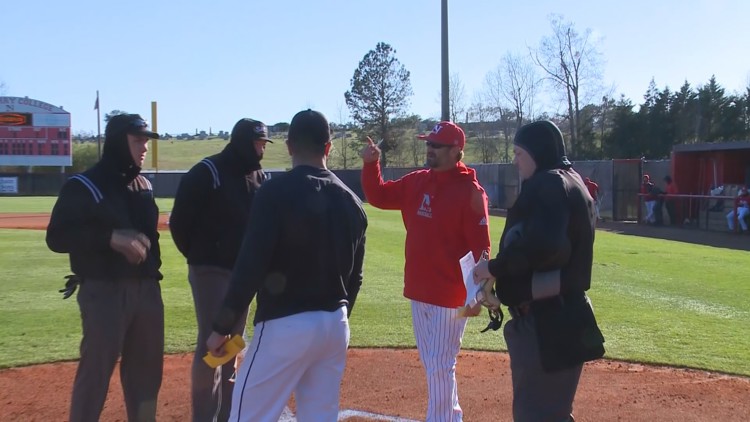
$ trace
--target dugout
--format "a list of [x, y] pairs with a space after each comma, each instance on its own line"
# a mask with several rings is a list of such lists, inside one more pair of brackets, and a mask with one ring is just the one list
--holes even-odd
[[[699, 227], [710, 230], [726, 230], [727, 225], [725, 215], [731, 207], [738, 190], [742, 186], [750, 186], [750, 141], [736, 141], [733, 142], [689, 144], [675, 145], [672, 152], [671, 163], [671, 173], [680, 193], [686, 197], [681, 198], [681, 209], [686, 211], [689, 220], [696, 220]], [[720, 186], [725, 188], [719, 193], [711, 193], [712, 189]]]
[[674, 145], [672, 153], [671, 170], [673, 178], [681, 193], [695, 195], [706, 195], [712, 187], [732, 185], [750, 185], [750, 141], [734, 142], [689, 144]]

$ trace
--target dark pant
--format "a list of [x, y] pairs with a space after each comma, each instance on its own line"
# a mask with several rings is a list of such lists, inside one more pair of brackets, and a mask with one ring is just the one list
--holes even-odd
[[667, 200], [665, 203], [666, 210], [669, 217], [669, 224], [672, 225], [679, 225], [677, 218], [676, 210], [676, 206], [673, 200]]
[[87, 279], [81, 284], [77, 297], [81, 314], [83, 335], [80, 347], [80, 359], [74, 383], [70, 413], [70, 422], [98, 421], [105, 401], [111, 376], [120, 356], [120, 376], [129, 421], [156, 421], [157, 398], [162, 379], [164, 340], [164, 311], [159, 282], [152, 279], [107, 280], [97, 279]]
[[[229, 286], [231, 271], [219, 267], [209, 266], [198, 266], [190, 265], [188, 273], [188, 277], [192, 290], [198, 328], [197, 342], [192, 367], [192, 405], [194, 422], [219, 421], [227, 421], [230, 413], [233, 385], [229, 380], [234, 371], [234, 359], [215, 369], [210, 368], [202, 359], [207, 352], [206, 341], [213, 330], [212, 323], [222, 305]], [[232, 330], [232, 334], [242, 334], [245, 326], [247, 315], [247, 310], [240, 318]]]
[[655, 218], [655, 225], [663, 225], [663, 210], [664, 200], [662, 199], [658, 199], [654, 208]]
[[504, 334], [510, 358], [513, 392], [513, 421], [518, 422], [525, 422], [548, 421], [552, 422], [572, 420], [572, 407], [583, 366], [583, 363], [574, 367], [553, 372], [546, 372], [542, 367], [533, 313], [522, 315], [514, 313], [512, 319], [505, 324]]

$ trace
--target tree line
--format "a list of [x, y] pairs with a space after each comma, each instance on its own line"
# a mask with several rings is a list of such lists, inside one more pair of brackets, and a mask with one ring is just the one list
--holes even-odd
[[[673, 145], [687, 143], [750, 140], [750, 84], [743, 93], [726, 93], [713, 76], [705, 85], [691, 86], [687, 80], [676, 92], [667, 87], [660, 90], [652, 79], [641, 103], [634, 103], [623, 95], [615, 96], [613, 87], [606, 87], [603, 82], [603, 56], [591, 30], [580, 31], [560, 15], [550, 15], [551, 33], [525, 52], [506, 52], [497, 66], [486, 74], [483, 88], [468, 99], [458, 73], [451, 74], [449, 86], [450, 119], [463, 126], [471, 140], [470, 145], [484, 163], [510, 161], [513, 135], [520, 126], [533, 120], [546, 119], [554, 121], [564, 132], [569, 157], [576, 160], [623, 158], [664, 158], [669, 156]], [[339, 166], [347, 168], [361, 145], [357, 140], [366, 134], [376, 134], [381, 144], [383, 165], [419, 165], [423, 159], [423, 146], [413, 138], [414, 132], [429, 130], [435, 122], [409, 113], [409, 98], [412, 94], [409, 71], [396, 59], [396, 49], [381, 41], [362, 58], [351, 79], [349, 90], [343, 94], [354, 124], [337, 127], [355, 127], [353, 139], [343, 129], [338, 133], [335, 157]], [[558, 102], [560, 112], [542, 111], [540, 99], [543, 92]]]

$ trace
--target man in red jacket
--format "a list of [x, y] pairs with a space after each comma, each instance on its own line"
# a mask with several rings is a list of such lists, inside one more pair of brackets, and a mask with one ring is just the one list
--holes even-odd
[[400, 210], [406, 230], [404, 289], [404, 296], [411, 300], [413, 326], [417, 347], [427, 375], [428, 397], [427, 421], [461, 421], [463, 415], [458, 399], [455, 371], [456, 361], [467, 319], [457, 315], [457, 308], [465, 305], [466, 295], [459, 260], [471, 250], [475, 261], [491, 249], [488, 222], [488, 202], [486, 194], [476, 178], [476, 172], [462, 164], [465, 136], [461, 128], [450, 122], [439, 122], [429, 135], [420, 138], [425, 139], [427, 169], [414, 171], [397, 180], [383, 182], [379, 160], [381, 151], [370, 139], [361, 153], [363, 159], [362, 184], [365, 195], [370, 204], [381, 209]]
[[587, 189], [594, 201], [594, 205], [596, 217], [597, 220], [601, 220], [600, 212], [599, 193], [599, 185], [593, 181], [588, 177], [584, 178], [584, 183]]

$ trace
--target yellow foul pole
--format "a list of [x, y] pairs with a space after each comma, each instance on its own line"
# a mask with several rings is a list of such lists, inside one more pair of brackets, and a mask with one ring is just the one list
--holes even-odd
[[[158, 133], [157, 116], [157, 102], [152, 100], [151, 105], [151, 131]], [[152, 144], [151, 151], [152, 162], [152, 166], [158, 173], [158, 140], [156, 139], [151, 140]]]

